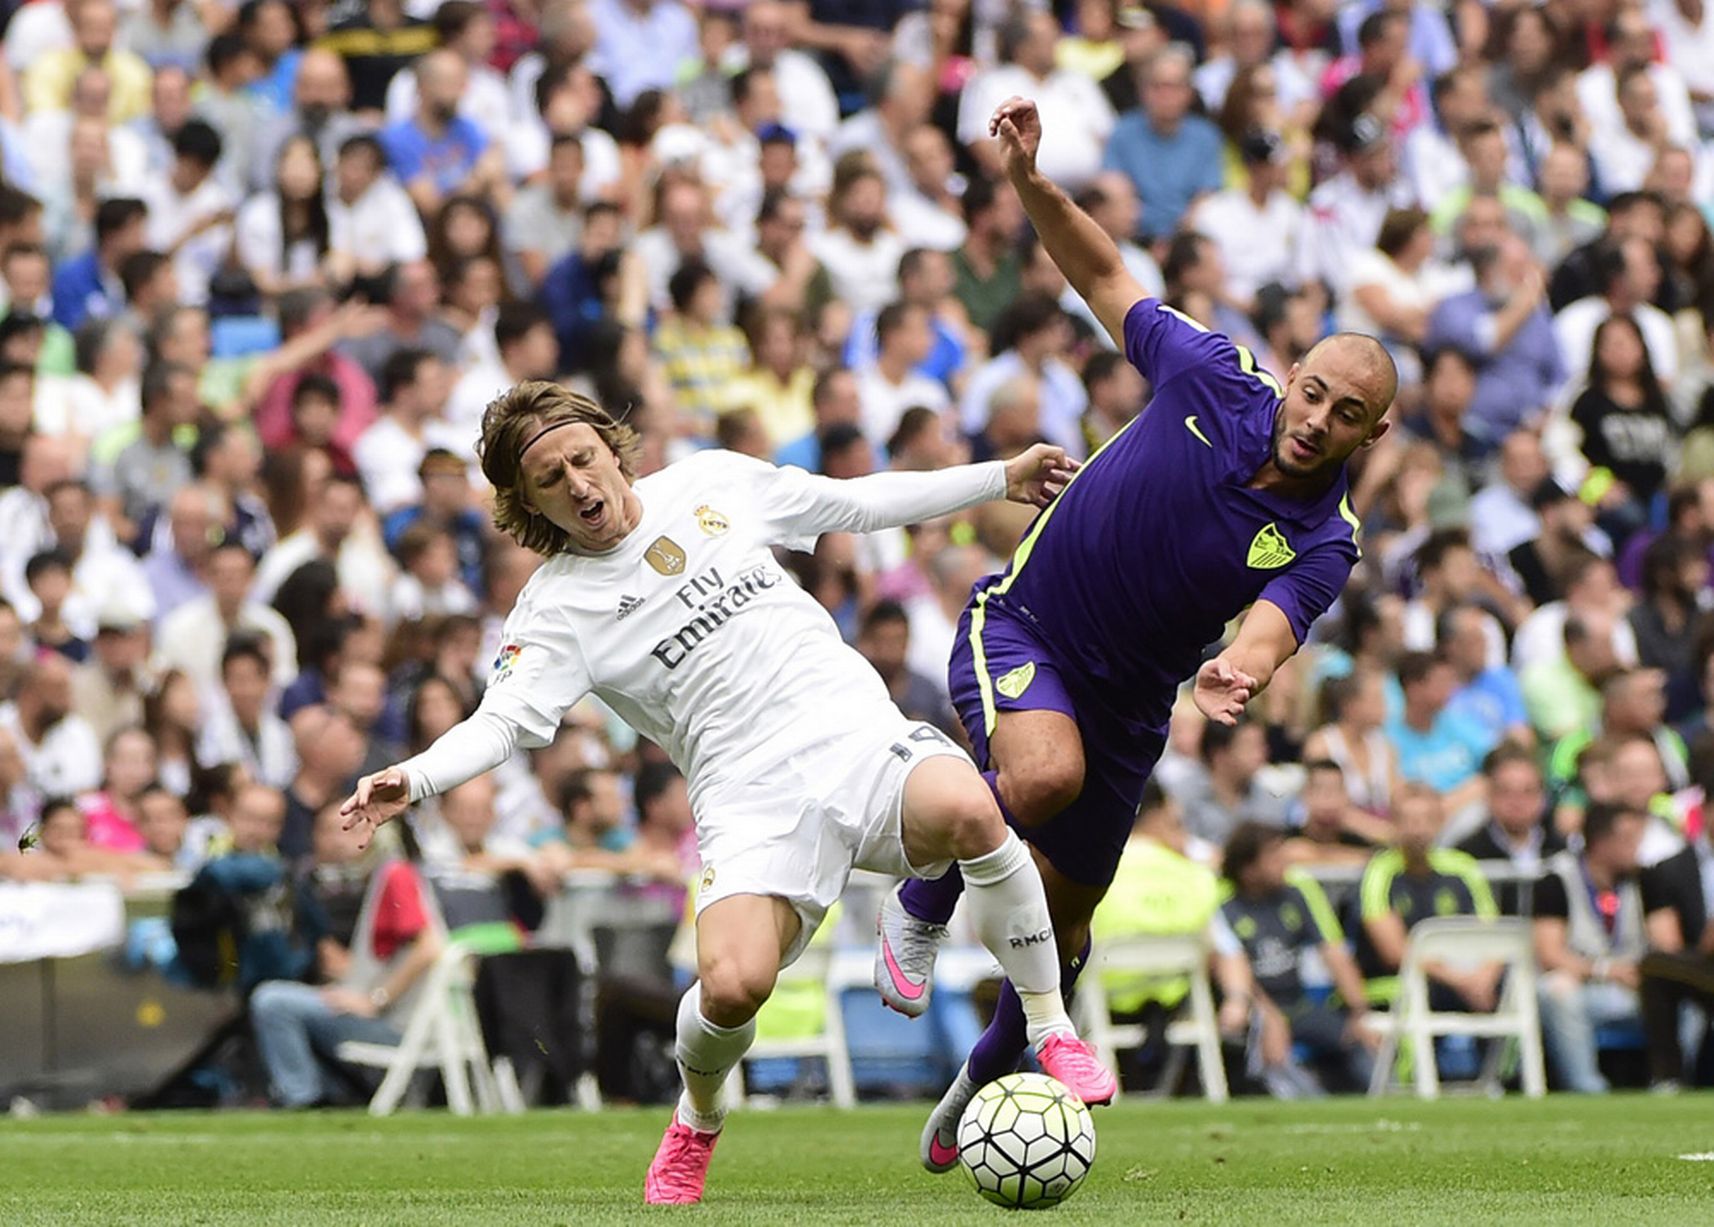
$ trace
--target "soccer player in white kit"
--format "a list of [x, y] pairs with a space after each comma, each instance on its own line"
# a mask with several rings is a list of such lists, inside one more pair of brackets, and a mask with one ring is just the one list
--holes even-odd
[[931, 519], [993, 499], [1045, 503], [1071, 475], [1062, 450], [1041, 444], [1011, 461], [837, 481], [722, 451], [703, 452], [634, 482], [635, 434], [592, 401], [552, 383], [529, 381], [498, 398], [485, 412], [479, 449], [484, 473], [496, 490], [496, 525], [548, 559], [527, 583], [506, 623], [498, 660], [478, 711], [419, 755], [362, 779], [344, 805], [349, 827], [374, 827], [554, 736], [564, 712], [589, 692], [599, 695], [640, 734], [663, 746], [688, 779], [703, 869], [696, 905], [698, 981], [684, 994], [678, 1013], [676, 1053], [685, 1089], [645, 1181], [648, 1203], [696, 1203], [723, 1120], [722, 1084], [754, 1039], [754, 1014], [771, 993], [778, 971], [800, 954], [855, 866], [900, 876], [938, 876], [954, 861], [963, 872], [972, 926], [1020, 991], [1039, 1063], [1090, 1104], [1108, 1102], [1118, 1089], [1111, 1074], [1075, 1034], [1060, 997], [1058, 958], [1039, 873], [966, 755], [932, 727], [905, 719], [868, 663], [842, 641], [829, 615], [782, 571], [769, 547], [811, 548], [822, 532], [874, 530]]

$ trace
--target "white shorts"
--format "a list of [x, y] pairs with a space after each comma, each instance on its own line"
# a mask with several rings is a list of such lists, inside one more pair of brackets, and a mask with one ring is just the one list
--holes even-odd
[[777, 896], [789, 902], [801, 919], [800, 933], [780, 964], [786, 967], [802, 953], [829, 909], [841, 897], [853, 867], [897, 877], [939, 877], [951, 863], [911, 866], [903, 845], [902, 806], [906, 779], [919, 763], [942, 755], [970, 762], [967, 754], [936, 728], [897, 716], [894, 722], [860, 739], [848, 738], [787, 761], [752, 783], [699, 798], [696, 823], [702, 868], [695, 910], [732, 895]]

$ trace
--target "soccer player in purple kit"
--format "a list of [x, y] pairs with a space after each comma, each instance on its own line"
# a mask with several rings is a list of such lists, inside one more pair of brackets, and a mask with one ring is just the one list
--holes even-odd
[[[1014, 97], [1001, 104], [990, 121], [1006, 170], [1050, 256], [1155, 391], [1146, 409], [1092, 457], [1026, 532], [1005, 571], [978, 584], [964, 612], [950, 665], [952, 695], [986, 776], [1009, 820], [1030, 843], [1045, 882], [1068, 990], [1088, 956], [1089, 921], [1113, 876], [1146, 780], [1162, 751], [1176, 689], [1194, 674], [1194, 702], [1208, 718], [1231, 725], [1339, 594], [1359, 556], [1359, 522], [1349, 506], [1345, 461], [1383, 436], [1398, 380], [1392, 361], [1374, 337], [1344, 332], [1321, 341], [1280, 381], [1257, 365], [1251, 352], [1148, 296], [1127, 271], [1112, 240], [1035, 166], [1043, 128], [1034, 102]], [[934, 958], [962, 887], [955, 870], [936, 882], [909, 881], [882, 906], [875, 978], [882, 997], [893, 1009], [918, 1016], [928, 1007]], [[1006, 984], [993, 1020], [924, 1128], [920, 1157], [929, 1171], [947, 1171], [955, 1164], [957, 1122], [979, 1086], [1013, 1070], [1026, 1048], [1022, 1011]], [[1204, 651], [1248, 607], [1234, 642], [1203, 664]]]

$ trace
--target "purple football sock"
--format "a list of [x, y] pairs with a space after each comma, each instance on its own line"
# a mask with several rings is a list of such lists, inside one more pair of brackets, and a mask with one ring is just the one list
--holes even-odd
[[[1026, 1021], [1021, 1003], [1011, 983], [1008, 979], [1002, 983], [993, 1018], [969, 1054], [968, 1067], [971, 1079], [980, 1086], [1014, 1071], [1028, 1044]], [[1093, 945], [1087, 937], [1079, 954], [1061, 968], [1061, 992], [1068, 998], [1089, 958]]]
[[[928, 923], [944, 925], [949, 922], [963, 889], [963, 879], [955, 864], [945, 875], [935, 880], [912, 879], [906, 881], [900, 890], [900, 899], [905, 911], [915, 919]], [[991, 770], [981, 773], [1009, 825], [1016, 825], [1000, 797], [997, 782], [997, 771]]]

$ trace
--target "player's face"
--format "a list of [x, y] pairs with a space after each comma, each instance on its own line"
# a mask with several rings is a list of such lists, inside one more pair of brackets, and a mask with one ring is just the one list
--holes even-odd
[[1287, 378], [1286, 394], [1275, 419], [1274, 462], [1281, 473], [1293, 478], [1314, 478], [1333, 473], [1359, 448], [1370, 445], [1381, 437], [1388, 425], [1382, 418], [1385, 407], [1373, 408], [1386, 397], [1379, 371], [1342, 358], [1338, 351], [1312, 351], [1302, 363], [1293, 366]]
[[526, 449], [522, 462], [523, 495], [529, 508], [566, 532], [576, 553], [600, 553], [612, 548], [634, 529], [641, 516], [641, 505], [619, 465], [618, 458], [590, 425], [579, 422], [551, 431]]

